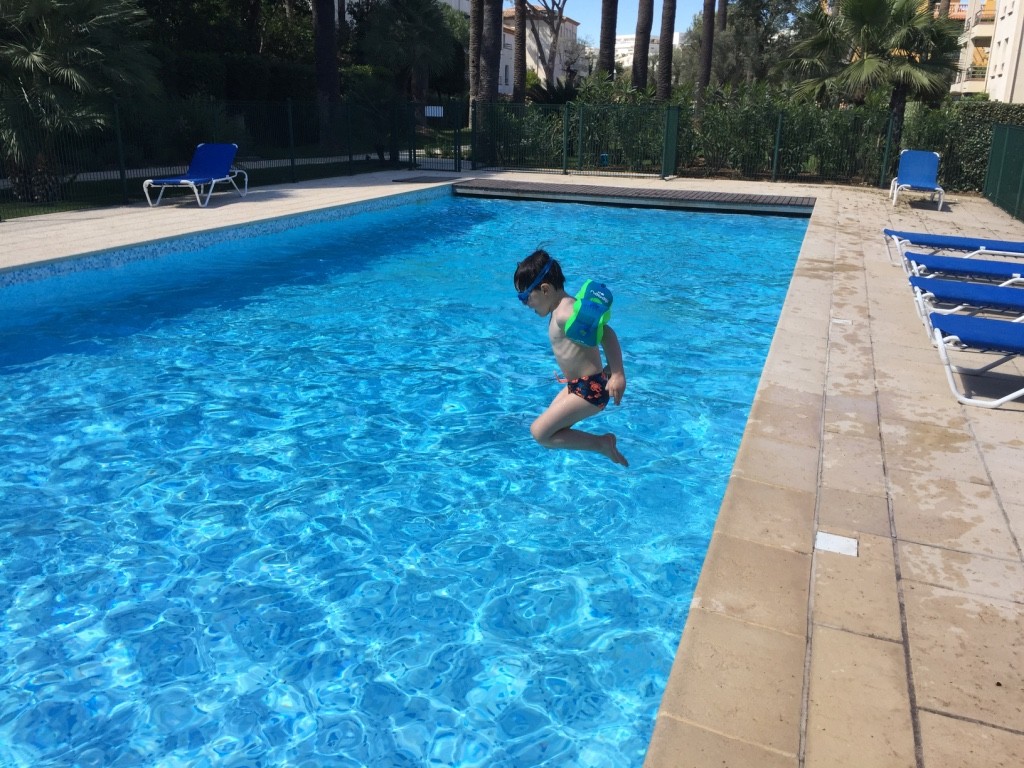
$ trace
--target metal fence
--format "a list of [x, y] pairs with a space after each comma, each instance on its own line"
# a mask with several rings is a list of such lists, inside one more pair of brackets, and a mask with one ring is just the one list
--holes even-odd
[[198, 99], [144, 106], [128, 103], [113, 104], [106, 125], [88, 130], [48, 129], [46, 121], [19, 115], [20, 104], [0, 104], [0, 219], [77, 208], [143, 201], [142, 180], [183, 174], [196, 144], [203, 142], [232, 142], [239, 145], [236, 166], [248, 172], [251, 185], [283, 183], [354, 174], [389, 167], [420, 167], [459, 170], [463, 153], [454, 145], [465, 143], [466, 105], [456, 100], [427, 107], [412, 104], [362, 105], [347, 104], [222, 102]]
[[[887, 186], [897, 158], [888, 111], [868, 108], [822, 109], [806, 104], [781, 105], [769, 98], [710, 99], [698, 113], [693, 105], [629, 105], [477, 103], [471, 114], [464, 100], [437, 101], [430, 104], [350, 104], [221, 102], [201, 99], [153, 104], [113, 104], [105, 125], [83, 132], [39, 127], [47, 122], [17, 113], [23, 105], [0, 103], [0, 219], [70, 208], [140, 202], [143, 179], [182, 174], [195, 145], [206, 140], [238, 143], [237, 166], [247, 172], [252, 186], [346, 175], [392, 167], [456, 171], [485, 168], [557, 172], [562, 174], [716, 177], [859, 184]], [[947, 157], [943, 163], [944, 187], [955, 190], [956, 159]]]
[[666, 175], [663, 168], [664, 132], [666, 108], [624, 105], [590, 105], [575, 103], [560, 105], [494, 103], [490, 104], [476, 103], [474, 107], [472, 142], [472, 167], [527, 171], [546, 171], [570, 174], [603, 174]]
[[888, 113], [876, 111], [760, 108], [733, 104], [708, 104], [697, 118], [691, 108], [679, 106], [589, 105], [572, 103], [560, 106], [496, 104], [474, 104], [473, 167], [586, 174], [737, 177], [766, 180], [820, 181], [884, 185], [888, 180], [893, 152], [889, 146]]
[[990, 201], [1018, 219], [1024, 219], [1024, 126], [998, 124], [993, 126], [992, 141], [984, 190], [985, 197]]

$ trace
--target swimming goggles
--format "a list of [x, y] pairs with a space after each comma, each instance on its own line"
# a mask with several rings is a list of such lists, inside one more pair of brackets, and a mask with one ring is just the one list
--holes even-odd
[[518, 296], [521, 302], [525, 305], [527, 304], [530, 294], [540, 285], [552, 266], [553, 260], [549, 259], [548, 261], [534, 280], [525, 290], [518, 292]]

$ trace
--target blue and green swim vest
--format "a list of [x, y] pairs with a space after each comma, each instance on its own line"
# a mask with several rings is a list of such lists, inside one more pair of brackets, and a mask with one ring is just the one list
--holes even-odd
[[565, 325], [564, 332], [571, 341], [587, 346], [596, 346], [602, 341], [604, 327], [611, 317], [612, 294], [606, 285], [588, 279], [576, 294], [573, 312]]

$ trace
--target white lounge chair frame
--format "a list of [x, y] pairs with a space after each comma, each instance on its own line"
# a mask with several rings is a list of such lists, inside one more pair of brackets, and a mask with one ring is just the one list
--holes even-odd
[[[180, 179], [173, 183], [154, 183], [154, 180], [146, 180], [143, 184], [144, 193], [151, 208], [159, 204], [166, 188], [188, 188], [194, 193], [196, 200], [200, 207], [207, 207], [215, 187], [217, 183], [230, 182], [241, 197], [246, 197], [248, 184], [247, 174], [244, 170], [232, 168], [227, 176], [212, 180], [208, 183], [201, 183], [197, 184], [187, 179]], [[159, 187], [159, 193], [155, 201], [150, 198], [150, 187]], [[241, 177], [243, 184], [241, 189], [236, 181], [237, 177]]]
[[977, 368], [954, 365], [950, 359], [948, 349], [964, 349], [959, 344], [959, 338], [955, 336], [944, 336], [939, 328], [932, 328], [933, 342], [937, 348], [945, 371], [948, 384], [953, 394], [960, 403], [990, 409], [997, 408], [1007, 403], [1024, 397], [1024, 387], [997, 399], [983, 399], [969, 397], [958, 388], [954, 374], [973, 375], [982, 375], [1012, 360], [1021, 358], [1019, 354], [1013, 353], [1003, 355], [987, 365]]
[[[243, 197], [247, 194], [248, 180], [247, 173], [232, 166], [238, 147], [233, 143], [200, 143], [195, 149], [187, 171], [183, 175], [148, 179], [143, 182], [143, 191], [151, 208], [158, 205], [166, 188], [173, 187], [191, 189], [200, 207], [206, 207], [217, 183], [230, 182], [237, 192]], [[160, 187], [160, 193], [154, 202], [150, 197], [150, 187]], [[241, 175], [243, 187], [239, 187], [236, 180]]]

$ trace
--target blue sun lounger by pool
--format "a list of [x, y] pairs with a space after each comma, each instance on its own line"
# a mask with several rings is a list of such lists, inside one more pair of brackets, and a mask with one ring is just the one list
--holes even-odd
[[[954, 374], [981, 375], [1024, 354], [1024, 324], [989, 318], [951, 314], [947, 315], [932, 313], [929, 319], [933, 328], [933, 337], [942, 361], [950, 388], [957, 400], [962, 403], [987, 408], [996, 408], [1008, 402], [1024, 397], [1024, 387], [998, 397], [971, 397], [959, 389]], [[949, 350], [971, 351], [1001, 355], [995, 361], [981, 367], [973, 368], [954, 365], [949, 358]]]
[[1017, 262], [932, 255], [907, 252], [904, 256], [905, 266], [909, 276], [939, 275], [995, 281], [1002, 285], [1012, 285], [1024, 283], [1024, 262]]
[[1024, 288], [944, 279], [910, 276], [909, 281], [915, 293], [915, 302], [922, 320], [927, 322], [930, 314], [947, 314], [962, 312], [976, 313], [983, 310], [1014, 313], [1018, 316], [1012, 322], [1024, 322]]
[[941, 210], [944, 198], [944, 189], [938, 185], [938, 174], [940, 159], [938, 153], [930, 151], [905, 149], [901, 151], [898, 164], [897, 175], [891, 182], [890, 193], [895, 208], [900, 193], [907, 190], [911, 191], [928, 192], [932, 201], [938, 195], [938, 209]]
[[[247, 175], [244, 171], [232, 168], [238, 147], [232, 143], [202, 143], [197, 146], [187, 171], [183, 176], [150, 179], [143, 182], [143, 189], [150, 207], [158, 206], [167, 187], [188, 188], [193, 192], [200, 207], [206, 207], [217, 183], [230, 182], [243, 198], [247, 192]], [[151, 187], [159, 187], [160, 191], [154, 202], [149, 195]], [[240, 189], [236, 181], [238, 177], [242, 178], [244, 186]], [[201, 194], [205, 194], [205, 199], [201, 198]]]
[[1024, 241], [1016, 241], [932, 234], [896, 230], [885, 228], [883, 232], [891, 259], [891, 244], [895, 245], [898, 253], [902, 255], [910, 248], [921, 249], [927, 248], [937, 251], [947, 251], [964, 252], [960, 258], [969, 258], [981, 255], [997, 255], [1019, 257], [1024, 257]]

